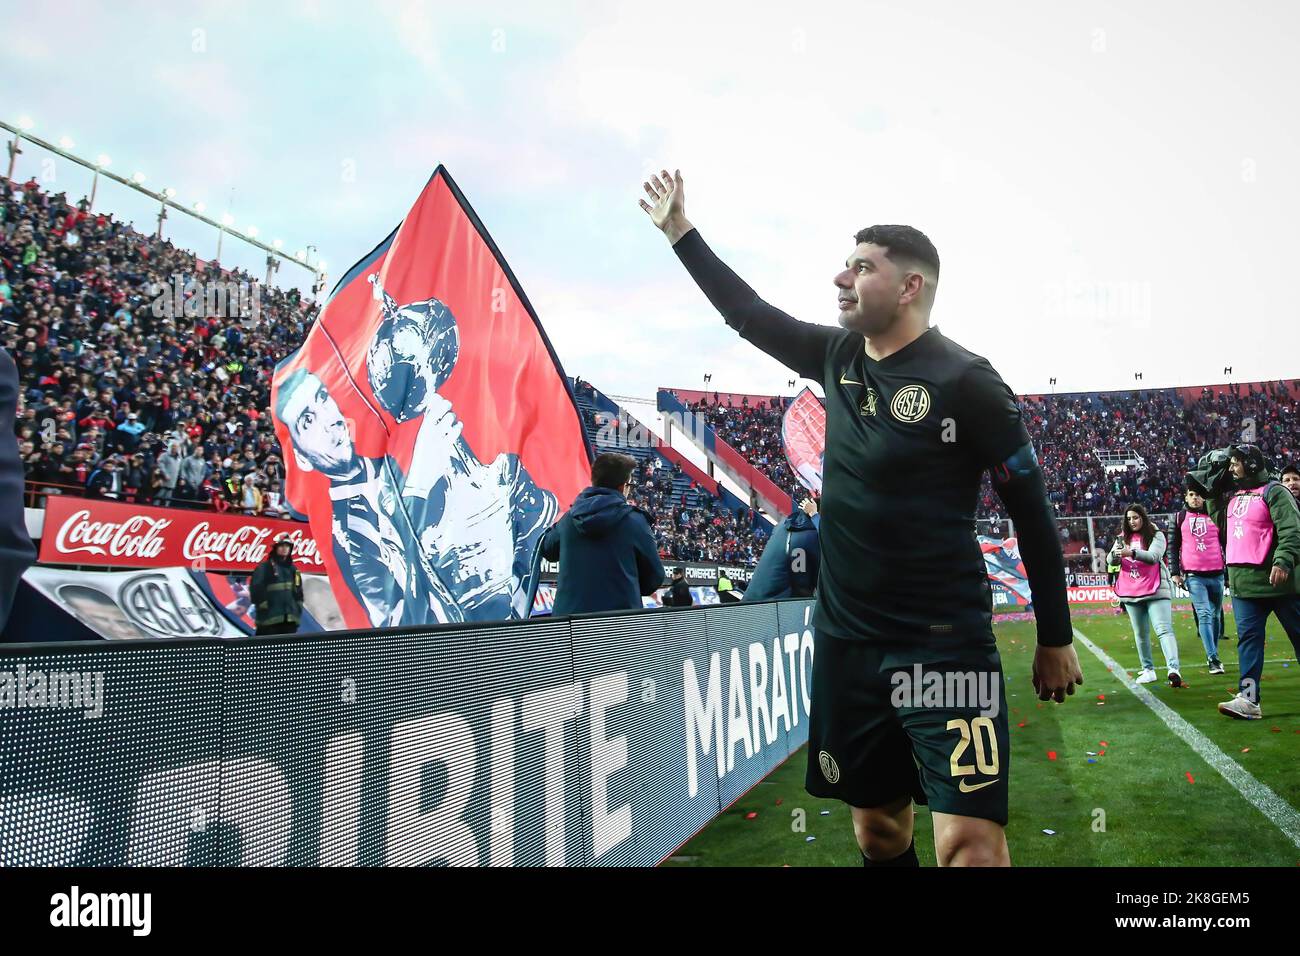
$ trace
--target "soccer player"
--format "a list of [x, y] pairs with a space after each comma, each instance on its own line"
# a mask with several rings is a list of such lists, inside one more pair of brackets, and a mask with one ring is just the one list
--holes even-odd
[[[649, 199], [640, 203], [709, 300], [740, 335], [796, 372], [824, 385], [827, 415], [807, 790], [849, 803], [865, 866], [916, 866], [913, 801], [929, 803], [939, 865], [1010, 865], [1006, 839], [1009, 738], [1001, 668], [991, 625], [991, 592], [973, 519], [982, 475], [988, 468], [1016, 526], [1034, 598], [1038, 631], [1032, 681], [1041, 699], [1061, 701], [1082, 682], [1066, 600], [1064, 560], [1037, 460], [1013, 395], [988, 362], [953, 343], [928, 323], [940, 270], [937, 252], [926, 236], [909, 226], [874, 226], [859, 232], [844, 268], [836, 276], [839, 328], [799, 321], [766, 303], [713, 253], [685, 216], [683, 178], [663, 172], [643, 185]], [[980, 677], [997, 692], [983, 707], [965, 694], [897, 694], [916, 664], [957, 690]]]

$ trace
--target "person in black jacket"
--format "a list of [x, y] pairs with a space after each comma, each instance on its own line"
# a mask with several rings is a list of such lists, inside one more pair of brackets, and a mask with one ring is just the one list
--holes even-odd
[[250, 595], [256, 608], [257, 635], [296, 633], [301, 620], [304, 597], [301, 575], [292, 562], [293, 543], [289, 538], [283, 537], [276, 541], [271, 555], [255, 569], [250, 584]]
[[24, 514], [24, 473], [14, 429], [17, 410], [18, 382], [17, 367], [7, 351], [0, 349], [0, 631], [5, 627], [22, 574], [35, 560], [36, 550], [26, 529]]
[[653, 594], [665, 577], [652, 532], [652, 519], [643, 511], [627, 503], [625, 496], [636, 459], [621, 453], [601, 453], [592, 464], [591, 485], [579, 493], [568, 512], [544, 534], [539, 546], [545, 560], [560, 562], [553, 615], [561, 615], [642, 608], [641, 596]]
[[693, 606], [694, 599], [685, 577], [685, 573], [683, 567], [675, 567], [672, 572], [672, 582], [669, 591], [665, 594], [663, 602], [665, 606], [674, 607], [686, 607]]

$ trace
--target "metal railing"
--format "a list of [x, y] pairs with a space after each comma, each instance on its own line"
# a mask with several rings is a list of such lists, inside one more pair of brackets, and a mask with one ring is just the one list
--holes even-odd
[[[243, 514], [253, 514], [246, 509], [232, 504], [215, 492], [201, 498], [190, 497], [174, 492], [163, 496], [160, 489], [137, 489], [125, 487], [120, 494], [90, 495], [85, 485], [78, 485], [31, 480], [25, 480], [24, 485], [24, 505], [30, 508], [44, 508], [49, 497], [53, 495], [82, 498], [153, 507], [171, 507], [192, 510], [206, 510], [218, 513], [233, 512]], [[268, 514], [264, 509], [260, 514], [264, 517], [290, 518], [287, 514]]]

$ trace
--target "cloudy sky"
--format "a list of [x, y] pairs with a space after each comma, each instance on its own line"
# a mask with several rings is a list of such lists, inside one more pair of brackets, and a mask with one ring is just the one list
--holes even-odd
[[[688, 214], [715, 249], [768, 300], [809, 321], [835, 323], [833, 279], [861, 227], [876, 222], [910, 222], [934, 239], [944, 263], [933, 322], [966, 347], [989, 357], [1016, 391], [1118, 388], [1142, 370], [1147, 386], [1220, 382], [1227, 364], [1238, 381], [1296, 376], [1300, 335], [1290, 282], [1300, 245], [1300, 149], [1293, 91], [1300, 87], [1300, 9], [1291, 4], [1179, 2], [1065, 4], [1011, 3], [568, 3], [332, 2], [37, 4], [8, 8], [0, 73], [0, 117], [30, 116], [42, 138], [71, 137], [81, 155], [109, 154], [113, 170], [166, 187], [296, 250], [313, 244], [335, 278], [395, 227], [437, 163], [445, 163], [495, 238], [535, 306], [567, 370], [615, 394], [649, 396], [658, 385], [697, 387], [706, 371], [723, 390], [785, 393], [789, 373], [736, 338], [709, 307], [636, 203], [648, 169], [681, 167], [687, 182]], [[27, 150], [17, 170], [79, 195], [89, 190], [88, 172]], [[154, 206], [116, 185], [101, 188], [99, 204], [152, 229]], [[173, 214], [167, 233], [204, 256], [215, 253], [215, 236]], [[235, 254], [227, 240], [224, 258], [260, 271], [261, 254]]]

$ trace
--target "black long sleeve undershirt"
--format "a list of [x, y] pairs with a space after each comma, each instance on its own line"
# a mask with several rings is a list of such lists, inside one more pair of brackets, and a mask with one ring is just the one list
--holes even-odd
[[1032, 593], [1038, 644], [1044, 646], [1064, 646], [1072, 643], [1073, 637], [1066, 587], [1064, 555], [1057, 534], [1055, 517], [1049, 504], [1041, 471], [1036, 466], [1026, 473], [1013, 475], [1007, 481], [993, 482], [1000, 498], [1006, 504], [1010, 518], [1014, 522], [1020, 552]]
[[692, 229], [673, 244], [674, 251], [699, 287], [728, 324], [744, 338], [803, 377], [821, 382], [827, 345], [830, 339], [841, 333], [837, 329], [798, 320], [766, 302], [710, 249], [696, 229]]

